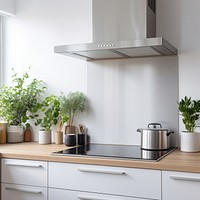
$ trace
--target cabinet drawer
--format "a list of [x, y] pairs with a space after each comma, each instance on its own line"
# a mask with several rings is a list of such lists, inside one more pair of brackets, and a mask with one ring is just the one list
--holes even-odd
[[28, 200], [47, 200], [47, 189], [42, 187], [25, 186], [20, 185], [6, 184], [2, 184], [2, 200], [23, 200], [21, 199]]
[[163, 194], [163, 200], [190, 200], [188, 199], [195, 200], [199, 200], [200, 198], [200, 174], [192, 173], [175, 172], [171, 171], [163, 171], [162, 174], [162, 184], [163, 190], [162, 188]]
[[7, 183], [12, 183], [29, 185], [38, 186], [47, 186], [47, 162], [39, 161], [22, 160], [14, 159], [2, 159], [2, 182]]
[[60, 188], [72, 190], [76, 190], [94, 192], [107, 194], [127, 196], [144, 198], [161, 199], [161, 171], [155, 170], [149, 170], [137, 169], [114, 167], [87, 165], [58, 163], [57, 163], [53, 162], [49, 164], [49, 187]]
[[57, 189], [49, 189], [49, 200], [56, 200], [54, 199], [65, 200], [67, 199], [72, 200], [149, 200], [147, 199], [141, 199], [129, 197], [125, 197], [119, 196], [108, 195], [92, 193], [85, 192], [73, 191]]

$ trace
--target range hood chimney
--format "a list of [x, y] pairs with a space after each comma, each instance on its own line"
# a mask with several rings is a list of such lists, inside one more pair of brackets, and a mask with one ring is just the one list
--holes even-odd
[[93, 31], [93, 43], [68, 45], [54, 46], [54, 52], [73, 57], [83, 59], [88, 61], [93, 60], [123, 58], [145, 57], [152, 56], [160, 56], [177, 55], [177, 49], [163, 38], [159, 37], [158, 39], [156, 36], [156, 0], [93, 0], [92, 3], [93, 11], [92, 9]]

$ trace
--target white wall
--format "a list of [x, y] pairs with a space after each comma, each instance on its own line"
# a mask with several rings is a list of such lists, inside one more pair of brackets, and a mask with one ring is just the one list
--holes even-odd
[[15, 0], [0, 0], [0, 14], [7, 15], [14, 15], [15, 13]]
[[[87, 63], [71, 58], [53, 54], [53, 45], [86, 42], [91, 42], [91, 0], [28, 0], [17, 0], [17, 15], [7, 20], [5, 44], [5, 83], [9, 83], [10, 79], [10, 69], [13, 67], [18, 71], [22, 72], [31, 66], [31, 74], [45, 81], [49, 86], [49, 92], [59, 93], [60, 90], [66, 91], [71, 90], [76, 90], [87, 91]], [[163, 36], [179, 49], [179, 94], [180, 98], [186, 95], [200, 99], [200, 91], [199, 93], [200, 80], [199, 76], [200, 72], [200, 42], [199, 38], [200, 32], [200, 28], [199, 24], [200, 14], [199, 10], [200, 4], [200, 0], [157, 0], [157, 30], [158, 36]], [[123, 71], [117, 67], [115, 75], [123, 76]], [[102, 137], [91, 132], [92, 136], [95, 139]], [[145, 65], [145, 60], [139, 60], [136, 61]], [[112, 70], [107, 69], [107, 71], [113, 78]], [[105, 61], [103, 65], [106, 63], [110, 66], [112, 61]], [[152, 62], [158, 62], [162, 66], [162, 61], [156, 60]], [[135, 144], [139, 142], [139, 138], [136, 138]], [[116, 114], [116, 118], [120, 118], [120, 114]], [[128, 136], [125, 136], [125, 140], [129, 140]], [[35, 139], [38, 138], [36, 133]], [[105, 69], [100, 72], [103, 73]], [[180, 126], [182, 129], [182, 122]], [[99, 92], [103, 92], [101, 89]]]
[[[200, 45], [200, 38], [199, 40], [200, 32], [200, 28], [199, 24], [200, 14], [199, 10], [200, 6], [200, 1], [198, 0], [162, 0], [158, 0], [158, 8], [159, 8], [157, 13], [159, 17], [157, 23], [158, 21], [158, 35], [161, 35], [173, 43], [179, 50], [179, 99], [183, 98], [185, 95], [190, 96], [195, 99], [200, 99]], [[180, 130], [184, 129], [181, 118], [180, 119]]]
[[[71, 58], [56, 54], [54, 54], [54, 46], [57, 45], [74, 43], [87, 42], [91, 42], [91, 1], [73, 0], [17, 0], [16, 11], [16, 16], [12, 17], [6, 18], [4, 36], [5, 34], [4, 43], [5, 52], [4, 63], [5, 71], [4, 69], [5, 84], [9, 84], [11, 77], [11, 68], [13, 68], [20, 74], [27, 70], [31, 66], [30, 75], [31, 77], [41, 79], [46, 83], [49, 89], [47, 93], [53, 93], [59, 95], [61, 90], [65, 93], [78, 90], [86, 93], [87, 87], [87, 62]], [[35, 130], [34, 139], [37, 140], [38, 136], [36, 128]]]

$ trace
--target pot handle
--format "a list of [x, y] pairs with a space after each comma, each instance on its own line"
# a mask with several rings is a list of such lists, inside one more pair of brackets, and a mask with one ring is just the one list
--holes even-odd
[[170, 131], [169, 133], [168, 131], [166, 135], [168, 136], [173, 133], [174, 133], [174, 131]]
[[154, 127], [152, 128], [156, 128], [156, 126], [160, 126], [161, 129], [162, 127], [163, 126], [159, 123], [149, 123], [148, 126], [149, 129], [151, 125], [152, 126]]

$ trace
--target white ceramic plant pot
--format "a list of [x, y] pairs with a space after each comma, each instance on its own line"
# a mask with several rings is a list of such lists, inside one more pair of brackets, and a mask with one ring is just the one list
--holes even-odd
[[39, 130], [39, 144], [50, 144], [51, 142], [51, 130], [47, 131], [43, 130]]
[[200, 133], [197, 132], [193, 133], [185, 132], [187, 131], [182, 131], [180, 137], [180, 150], [184, 152], [199, 152], [200, 150]]
[[7, 132], [6, 130], [7, 136], [7, 143], [18, 143], [23, 142], [24, 138], [24, 130], [23, 126], [7, 125]]

